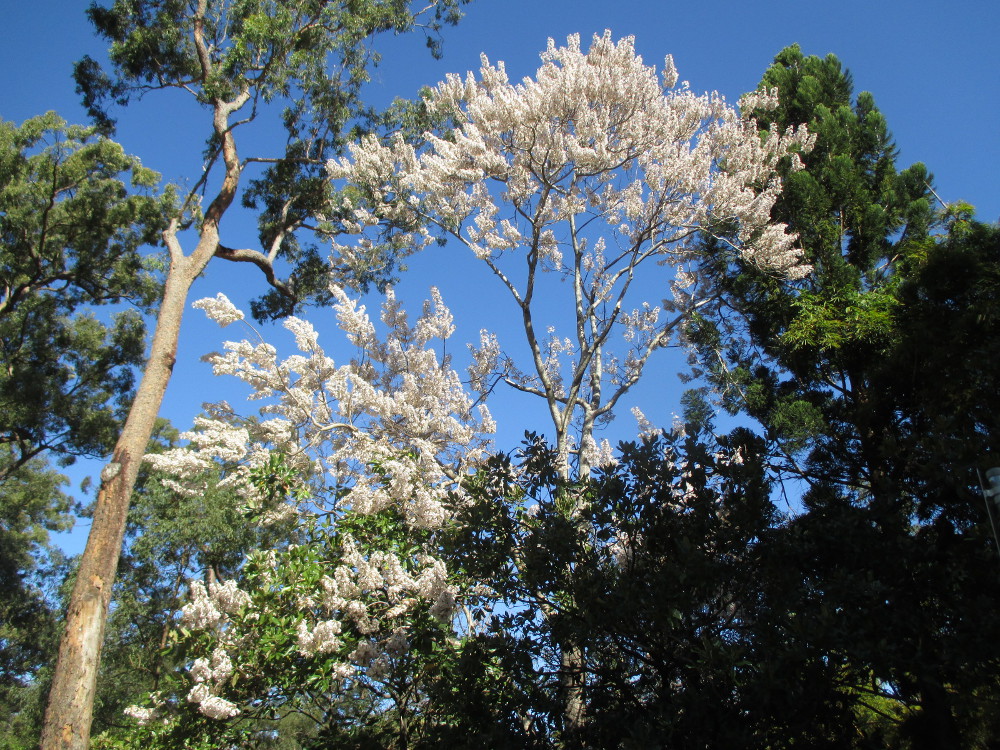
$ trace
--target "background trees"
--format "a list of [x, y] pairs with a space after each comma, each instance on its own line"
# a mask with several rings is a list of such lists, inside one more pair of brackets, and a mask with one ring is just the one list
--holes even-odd
[[[92, 128], [69, 126], [52, 112], [17, 125], [0, 121], [0, 518], [0, 555], [4, 584], [0, 595], [4, 702], [10, 709], [11, 742], [21, 733], [25, 746], [31, 745], [30, 717], [37, 712], [43, 682], [39, 668], [49, 661], [55, 641], [59, 582], [66, 572], [61, 554], [49, 542], [49, 532], [67, 530], [73, 523], [73, 504], [65, 489], [67, 481], [54, 467], [67, 467], [79, 457], [104, 456], [113, 445], [133, 392], [133, 367], [142, 361], [145, 327], [140, 313], [151, 309], [159, 288], [152, 259], [143, 258], [142, 245], [155, 240], [171, 194], [152, 195], [158, 176]], [[112, 316], [102, 310], [109, 305], [118, 309]], [[35, 679], [30, 692], [21, 689]]]
[[[79, 456], [102, 456], [112, 447], [132, 391], [132, 367], [142, 362], [144, 326], [139, 312], [151, 310], [159, 290], [151, 259], [144, 258], [143, 245], [156, 242], [171, 195], [152, 196], [159, 177], [94, 129], [68, 125], [53, 112], [26, 121], [21, 126], [0, 122], [0, 372], [0, 440], [5, 447], [0, 482], [35, 457], [48, 452], [64, 466]], [[106, 304], [120, 307], [112, 319], [98, 320], [93, 313]]]
[[60, 588], [69, 568], [64, 555], [50, 539], [50, 532], [68, 529], [73, 524], [72, 501], [65, 493], [66, 479], [40, 458], [33, 458], [12, 471], [0, 487], [0, 626], [0, 710], [4, 729], [0, 734], [0, 747], [30, 748], [37, 740], [49, 667], [56, 645], [58, 630]]
[[[518, 746], [633, 745], [915, 746], [984, 743], [992, 732], [995, 661], [991, 627], [975, 628], [977, 610], [990, 610], [996, 589], [989, 576], [992, 551], [970, 471], [982, 451], [992, 449], [992, 354], [995, 229], [977, 225], [964, 207], [954, 206], [929, 233], [919, 227], [930, 199], [916, 170], [896, 173], [890, 140], [871, 101], [857, 98], [831, 62], [784, 53], [770, 77], [793, 96], [799, 114], [760, 117], [810, 120], [829, 142], [808, 165], [791, 205], [772, 209], [811, 231], [816, 273], [794, 281], [759, 272], [724, 242], [739, 238], [724, 215], [700, 224], [713, 241], [679, 250], [699, 273], [685, 312], [675, 311], [664, 330], [642, 304], [643, 262], [617, 321], [636, 320], [633, 342], [621, 341], [618, 352], [643, 369], [639, 351], [663, 333], [681, 332], [703, 347], [704, 368], [732, 405], [740, 405], [763, 423], [762, 437], [712, 435], [710, 404], [694, 395], [687, 399], [687, 435], [672, 434], [615, 454], [579, 439], [601, 415], [592, 375], [579, 360], [559, 369], [568, 347], [605, 365], [613, 360], [599, 327], [615, 317], [596, 310], [598, 336], [577, 335], [577, 308], [544, 334], [518, 373], [516, 346], [496, 349], [499, 368], [479, 370], [546, 397], [555, 394], [555, 451], [535, 439], [507, 464], [501, 458], [458, 484], [461, 500], [428, 505], [464, 523], [430, 530], [391, 514], [392, 503], [406, 497], [416, 508], [424, 475], [410, 448], [372, 456], [357, 423], [322, 412], [329, 387], [313, 390], [302, 450], [355, 451], [353, 468], [365, 479], [347, 486], [312, 484], [308, 505], [330, 504], [335, 525], [304, 524], [272, 542], [240, 523], [310, 472], [298, 447], [258, 463], [224, 458], [240, 431], [278, 441], [228, 409], [213, 410], [190, 435], [206, 474], [157, 477], [143, 489], [114, 615], [117, 648], [108, 663], [102, 743]], [[359, 635], [355, 617], [338, 618], [308, 597], [323, 574], [348, 560], [346, 577], [383, 571], [391, 553], [412, 579], [429, 567], [420, 555], [431, 547], [448, 570], [447, 584], [437, 596], [489, 580], [493, 589], [466, 595], [472, 622], [454, 633], [429, 616], [429, 598], [390, 618], [389, 629]], [[147, 615], [153, 600], [176, 608], [177, 579], [183, 570], [203, 580], [191, 605], [220, 604], [232, 581], [244, 584], [271, 576], [269, 563], [236, 563], [246, 545], [273, 544], [282, 563], [274, 588], [248, 586], [255, 608], [225, 612], [230, 628], [253, 634], [244, 646], [218, 654], [219, 630], [176, 635], [177, 647], [164, 656], [153, 653], [178, 619], [174, 613]], [[362, 196], [325, 194], [320, 164], [308, 165], [317, 181], [303, 191], [288, 186], [304, 175], [290, 162], [271, 174], [280, 196], [246, 191], [268, 217], [263, 228], [310, 255], [295, 207], [335, 203], [320, 230], [352, 230], [369, 217], [354, 212]], [[346, 277], [373, 266], [375, 288], [395, 251], [407, 250], [416, 222], [401, 221], [397, 233], [364, 235], [373, 242], [335, 270]], [[169, 705], [190, 721], [138, 729], [117, 713], [133, 691], [164, 685]], [[151, 59], [171, 48], [155, 10], [169, 7], [142, 3], [135, 31], [115, 39]], [[27, 482], [49, 501], [9, 537], [25, 550], [38, 527], [59, 523], [58, 477]], [[554, 290], [573, 288], [572, 299], [600, 298], [566, 267], [515, 270], [535, 279], [536, 303]], [[396, 624], [405, 629], [406, 648], [392, 654], [392, 670], [371, 673], [357, 649], [368, 635], [388, 654]], [[273, 274], [284, 290], [256, 304], [265, 317], [286, 311], [294, 272]], [[577, 251], [571, 219], [537, 225], [552, 230], [563, 260]], [[91, 64], [81, 67], [81, 80], [115, 97], [129, 93]], [[373, 583], [358, 600], [375, 613], [403, 604]], [[804, 490], [807, 504], [784, 517], [774, 510], [770, 488], [795, 497]], [[564, 387], [584, 372], [577, 401], [546, 389], [542, 376], [562, 376]], [[47, 628], [19, 630], [29, 671], [40, 662], [34, 644]], [[599, 208], [572, 214], [594, 220], [576, 236], [593, 242], [603, 221]], [[566, 696], [573, 691], [583, 732], [567, 732]], [[217, 248], [229, 260], [249, 259], [267, 272], [266, 254]], [[249, 378], [262, 375], [235, 351], [224, 362]], [[263, 12], [239, 29], [267, 29], [272, 8], [242, 3]], [[620, 384], [605, 366], [601, 395], [616, 394]], [[513, 280], [511, 247], [493, 265]], [[346, 688], [335, 673], [350, 661], [357, 678]], [[122, 22], [113, 8], [100, 17], [111, 35]], [[203, 514], [191, 540], [173, 532]], [[961, 366], [962, 352], [974, 347], [984, 363]], [[550, 313], [537, 305], [529, 314], [540, 329]], [[316, 374], [298, 361], [286, 366], [300, 378]], [[261, 626], [255, 611], [286, 612]], [[256, 162], [246, 162], [238, 178], [245, 187]], [[946, 371], [953, 385], [945, 394], [935, 373]], [[242, 153], [249, 122], [228, 130], [239, 134]], [[583, 185], [580, 173], [550, 185]], [[233, 70], [249, 58], [219, 56]], [[265, 348], [247, 344], [249, 356], [267, 358]], [[216, 190], [211, 175], [194, 192]], [[117, 679], [126, 663], [135, 683]], [[348, 505], [375, 511], [359, 519]]]
[[[968, 744], [980, 730], [965, 726], [955, 699], [993, 693], [984, 681], [978, 688], [959, 684], [976, 672], [964, 647], [976, 641], [980, 663], [996, 658], [987, 631], [967, 632], [962, 625], [976, 619], [968, 606], [995, 586], [977, 472], [996, 456], [995, 381], [978, 365], [977, 349], [993, 347], [993, 317], [975, 306], [979, 293], [995, 284], [994, 228], [970, 224], [965, 207], [946, 207], [934, 236], [931, 179], [921, 164], [896, 172], [893, 141], [869, 93], [852, 102], [851, 82], [835, 58], [806, 58], [793, 46], [777, 56], [761, 86], [777, 85], [781, 104], [771, 115], [781, 124], [807, 122], [818, 138], [803, 170], [791, 175], [773, 213], [798, 230], [815, 271], [793, 285], [764, 277], [751, 267], [720, 269], [727, 276], [725, 303], [693, 333], [724, 404], [759, 421], [774, 448], [776, 476], [800, 483], [805, 511], [785, 528], [789, 569], [798, 571], [799, 603], [787, 606], [800, 622], [786, 626], [791, 632], [804, 626], [818, 657], [873, 675], [872, 690], [896, 699], [911, 710], [895, 737], [916, 747]], [[946, 384], [939, 379], [944, 370], [956, 377]], [[975, 236], [976, 251], [964, 243]]]

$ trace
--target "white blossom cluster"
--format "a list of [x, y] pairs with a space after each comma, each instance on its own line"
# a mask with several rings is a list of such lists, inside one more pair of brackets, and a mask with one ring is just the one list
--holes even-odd
[[[808, 272], [785, 225], [770, 223], [770, 212], [781, 187], [774, 170], [782, 156], [811, 148], [813, 139], [805, 129], [759, 133], [755, 121], [744, 119], [717, 94], [697, 95], [678, 82], [672, 58], [667, 57], [661, 78], [636, 55], [632, 37], [615, 42], [607, 31], [584, 52], [576, 35], [561, 47], [550, 40], [535, 77], [511, 83], [501, 62], [493, 66], [484, 56], [478, 77], [451, 75], [430, 92], [426, 106], [457, 123], [447, 136], [426, 132], [424, 146], [413, 146], [398, 138], [386, 144], [371, 136], [351, 146], [349, 156], [328, 162], [328, 175], [359, 187], [367, 202], [364, 215], [405, 222], [407, 226], [430, 223], [470, 249], [501, 280], [519, 307], [533, 361], [528, 374], [501, 352], [495, 338], [484, 331], [470, 371], [472, 384], [483, 393], [499, 380], [546, 399], [561, 455], [569, 454], [571, 424], [576, 426], [576, 444], [593, 455], [592, 429], [639, 379], [652, 352], [673, 342], [682, 325], [712, 295], [697, 269], [704, 260], [699, 235], [721, 225], [731, 229], [717, 244], [758, 267], [795, 278]], [[551, 331], [546, 339], [535, 338], [536, 273], [548, 271], [570, 282], [561, 288], [571, 293], [572, 335]], [[627, 305], [639, 266], [648, 260], [677, 272], [661, 284], [673, 294], [661, 304]], [[757, 92], [743, 100], [745, 111], [775, 105], [775, 92]], [[527, 274], [504, 261], [515, 253], [527, 259]], [[583, 474], [589, 461], [580, 455]]]
[[[387, 651], [398, 655], [406, 650], [405, 617], [422, 602], [429, 604], [429, 613], [443, 622], [449, 622], [456, 606], [458, 593], [449, 581], [446, 567], [442, 561], [428, 554], [418, 555], [416, 571], [411, 573], [396, 554], [383, 551], [367, 551], [348, 535], [344, 540], [340, 564], [320, 581], [320, 589], [299, 601], [304, 617], [297, 623], [297, 642], [299, 653], [304, 656], [332, 653], [341, 649], [343, 643], [340, 637], [346, 627], [363, 636], [348, 662], [358, 668], [367, 668]], [[380, 639], [379, 632], [391, 634]]]
[[207, 587], [200, 581], [191, 581], [189, 601], [181, 610], [181, 624], [188, 628], [202, 630], [209, 630], [218, 626], [224, 622], [227, 615], [235, 613], [250, 603], [250, 598], [247, 593], [239, 589], [235, 581], [229, 580], [223, 583], [211, 582]]
[[130, 705], [124, 709], [123, 713], [133, 719], [137, 721], [138, 724], [143, 726], [148, 724], [155, 719], [158, 718], [160, 714], [157, 707], [147, 707], [136, 705]]
[[[455, 331], [452, 317], [436, 289], [412, 328], [390, 289], [380, 317], [389, 334], [381, 341], [366, 310], [337, 287], [335, 311], [339, 323], [359, 353], [353, 361], [339, 365], [320, 348], [316, 332], [309, 322], [291, 317], [283, 324], [293, 334], [300, 353], [279, 361], [275, 348], [266, 342], [226, 342], [224, 352], [208, 356], [216, 375], [236, 375], [253, 389], [252, 398], [268, 401], [261, 411], [271, 417], [257, 425], [252, 437], [226, 404], [217, 405], [210, 416], [197, 419], [195, 429], [182, 435], [188, 446], [145, 457], [148, 462], [171, 476], [165, 481], [177, 491], [193, 494], [203, 491], [205, 473], [222, 465], [228, 467], [223, 484], [245, 488], [248, 469], [264, 464], [275, 447], [295, 459], [305, 475], [325, 472], [331, 485], [351, 488], [349, 504], [355, 512], [370, 513], [399, 505], [409, 524], [436, 528], [446, 515], [441, 501], [461, 488], [456, 479], [484, 455], [486, 436], [496, 428], [485, 405], [475, 407], [460, 378], [433, 350], [432, 342], [446, 340]], [[220, 295], [222, 303], [205, 308], [212, 317], [220, 310], [227, 321], [230, 302]], [[370, 471], [374, 464], [383, 470], [376, 475]]]
[[242, 713], [234, 704], [218, 695], [218, 691], [232, 676], [234, 669], [228, 654], [223, 648], [215, 648], [210, 659], [200, 658], [195, 660], [190, 669], [190, 676], [195, 684], [189, 692], [187, 698], [188, 702], [198, 704], [199, 711], [210, 718], [219, 719], [227, 719]]
[[214, 298], [205, 298], [197, 301], [192, 305], [197, 309], [203, 309], [210, 318], [224, 328], [234, 322], [245, 319], [244, 313], [237, 308], [224, 294], [220, 293]]
[[[226, 342], [223, 352], [208, 356], [216, 375], [234, 375], [250, 386], [267, 419], [257, 422], [241, 421], [227, 404], [216, 405], [183, 436], [188, 445], [145, 458], [168, 476], [167, 484], [188, 495], [202, 491], [208, 473], [225, 474], [222, 482], [253, 496], [247, 473], [278, 451], [302, 472], [302, 483], [326, 482], [331, 489], [329, 503], [315, 493], [300, 511], [369, 514], [392, 509], [409, 529], [434, 530], [448, 519], [450, 503], [462, 502], [461, 478], [485, 456], [493, 421], [484, 406], [476, 406], [457, 375], [434, 349], [455, 332], [452, 317], [436, 288], [412, 326], [390, 289], [379, 318], [386, 335], [380, 337], [365, 308], [336, 287], [334, 314], [356, 351], [354, 360], [339, 365], [321, 349], [316, 331], [307, 321], [291, 318], [285, 322], [300, 352], [282, 360], [267, 342]], [[301, 657], [327, 656], [333, 659], [332, 673], [345, 680], [363, 670], [370, 676], [383, 674], [394, 655], [407, 648], [405, 618], [420, 606], [442, 622], [450, 622], [460, 594], [449, 581], [446, 565], [427, 550], [403, 560], [391, 551], [369, 550], [348, 535], [342, 540], [340, 557], [316, 585], [296, 585], [291, 601], [298, 610], [292, 635]], [[180, 613], [182, 627], [211, 634], [217, 645], [210, 658], [196, 659], [188, 670], [193, 683], [187, 698], [205, 715], [226, 720], [241, 710], [222, 696], [260, 614], [255, 607], [289, 585], [265, 573], [261, 592], [241, 590], [234, 581], [191, 582], [189, 600]], [[238, 318], [230, 301], [222, 296], [196, 304], [223, 325]], [[275, 568], [275, 550], [259, 552], [265, 571]], [[345, 647], [347, 630], [361, 645]]]
[[[615, 43], [607, 31], [584, 54], [577, 34], [562, 48], [550, 41], [535, 79], [512, 85], [501, 62], [494, 67], [484, 56], [479, 79], [451, 75], [430, 93], [429, 107], [458, 117], [460, 126], [448, 140], [428, 132], [429, 150], [419, 152], [401, 140], [385, 146], [372, 136], [351, 147], [351, 156], [328, 163], [330, 176], [364, 185], [373, 196], [411, 195], [411, 200], [384, 201], [377, 206], [379, 214], [411, 219], [431, 216], [437, 223], [462, 226], [465, 243], [482, 258], [535, 244], [538, 251], [557, 264], [562, 252], [554, 225], [583, 213], [601, 216], [619, 247], [651, 246], [662, 252], [677, 252], [694, 229], [704, 227], [710, 219], [733, 219], [740, 223], [741, 254], [761, 266], [801, 275], [798, 255], [783, 225], [769, 226], [769, 212], [781, 186], [771, 178], [778, 160], [793, 146], [808, 147], [812, 138], [803, 130], [759, 137], [755, 123], [744, 120], [716, 94], [696, 96], [684, 86], [672, 88], [677, 76], [669, 57], [662, 87], [654, 68], [645, 66], [630, 37]], [[747, 109], [773, 104], [772, 95], [760, 93], [745, 98]], [[502, 186], [502, 193], [486, 187], [492, 179]]]

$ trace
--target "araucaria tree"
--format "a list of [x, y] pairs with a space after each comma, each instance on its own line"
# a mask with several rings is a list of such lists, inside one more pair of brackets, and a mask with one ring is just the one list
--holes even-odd
[[[716, 251], [772, 274], [799, 278], [807, 272], [784, 224], [771, 222], [770, 213], [782, 185], [774, 172], [783, 156], [798, 164], [798, 151], [809, 149], [812, 140], [805, 128], [759, 132], [754, 120], [744, 120], [719, 95], [698, 95], [679, 85], [672, 59], [668, 57], [661, 78], [636, 55], [631, 37], [615, 43], [608, 31], [583, 52], [578, 35], [559, 48], [550, 40], [535, 78], [512, 85], [503, 66], [483, 61], [480, 78], [451, 76], [428, 94], [427, 109], [453, 124], [446, 132], [425, 134], [426, 145], [417, 148], [398, 137], [388, 145], [371, 136], [352, 146], [350, 157], [329, 162], [331, 179], [346, 179], [361, 191], [355, 208], [356, 232], [384, 231], [387, 224], [434, 226], [448, 239], [469, 249], [508, 290], [520, 317], [531, 360], [526, 366], [504, 353], [496, 337], [484, 331], [470, 372], [473, 386], [484, 395], [500, 381], [544, 400], [552, 422], [559, 474], [563, 482], [588, 478], [593, 467], [611, 460], [610, 444], [598, 445], [594, 433], [638, 381], [654, 351], [679, 341], [686, 321], [717, 293], [703, 274], [702, 235], [708, 233], [722, 240]], [[584, 718], [586, 671], [582, 646], [569, 640], [560, 644], [567, 738], [580, 731]], [[365, 235], [353, 246], [335, 243], [335, 251], [348, 261], [375, 244]], [[749, 94], [744, 108], [776, 106], [774, 94]], [[580, 508], [565, 504], [566, 517], [577, 520]], [[546, 272], [565, 284], [544, 285]], [[569, 293], [562, 309], [556, 301], [562, 289]], [[417, 235], [427, 244], [433, 237], [427, 232]], [[657, 266], [667, 267], [657, 281]]]
[[[471, 375], [474, 387], [486, 394], [500, 379], [516, 389], [543, 398], [551, 417], [562, 477], [586, 477], [602, 456], [593, 433], [639, 379], [654, 350], [677, 342], [683, 322], [715, 293], [700, 278], [699, 234], [723, 225], [729, 230], [724, 250], [771, 273], [798, 276], [807, 272], [784, 225], [770, 222], [770, 210], [781, 187], [773, 172], [780, 158], [811, 144], [806, 129], [760, 132], [716, 94], [696, 95], [681, 85], [669, 56], [661, 78], [636, 55], [631, 37], [614, 43], [608, 31], [583, 53], [578, 35], [559, 48], [551, 40], [535, 79], [511, 84], [501, 63], [493, 67], [484, 57], [480, 78], [451, 76], [424, 100], [430, 111], [452, 120], [453, 128], [440, 134], [426, 133], [426, 146], [418, 149], [399, 138], [387, 145], [372, 136], [351, 147], [351, 157], [329, 162], [331, 178], [348, 180], [362, 190], [355, 214], [357, 232], [387, 223], [433, 225], [450, 240], [468, 248], [508, 290], [519, 313], [532, 360], [524, 367], [505, 354], [494, 335], [484, 332]], [[365, 236], [353, 246], [334, 244], [339, 256], [349, 260], [374, 243]], [[765, 107], [777, 104], [769, 95], [753, 95], [743, 106]], [[541, 288], [547, 271], [567, 284]], [[570, 295], [562, 310], [553, 300], [561, 287]], [[641, 300], [650, 292], [670, 299]], [[656, 282], [656, 265], [669, 267]]]
[[[101, 35], [110, 42], [111, 75], [90, 57], [77, 64], [76, 79], [92, 115], [105, 129], [114, 125], [106, 107], [155, 90], [173, 89], [190, 94], [205, 116], [206, 161], [190, 189], [163, 218], [162, 238], [170, 257], [150, 353], [138, 391], [102, 480], [88, 542], [71, 597], [43, 731], [43, 748], [86, 748], [104, 624], [121, 547], [130, 496], [174, 362], [181, 318], [191, 284], [214, 258], [257, 265], [272, 290], [255, 308], [262, 317], [288, 314], [297, 302], [327, 294], [327, 268], [314, 249], [300, 245], [295, 233], [307, 227], [321, 205], [327, 219], [317, 231], [337, 233], [339, 218], [321, 168], [340, 143], [343, 127], [361, 111], [359, 91], [371, 59], [370, 40], [378, 32], [410, 30], [422, 23], [407, 4], [393, 0], [366, 0], [345, 5], [316, 0], [118, 1], [106, 7], [93, 4], [87, 13]], [[277, 115], [288, 132], [283, 152], [240, 156], [237, 139], [265, 114]], [[222, 221], [242, 192], [243, 204], [259, 210], [260, 248], [231, 247], [223, 239]], [[432, 34], [443, 22], [457, 19], [454, 0], [440, 0], [425, 7], [426, 30]], [[382, 281], [385, 263], [373, 269], [355, 267], [362, 281]], [[256, 182], [245, 171], [253, 164], [261, 167]], [[283, 279], [282, 261], [290, 265]]]
[[759, 117], [782, 126], [804, 123], [818, 136], [814, 150], [803, 158], [805, 168], [787, 176], [785, 188], [771, 215], [799, 231], [802, 248], [814, 270], [803, 279], [786, 284], [746, 267], [719, 267], [724, 304], [705, 313], [692, 337], [702, 348], [702, 363], [727, 408], [757, 420], [770, 444], [770, 465], [778, 480], [797, 482], [805, 511], [785, 527], [771, 586], [787, 586], [773, 620], [792, 648], [790, 661], [813, 671], [813, 685], [849, 680], [876, 701], [891, 701], [900, 708], [883, 716], [894, 735], [911, 747], [976, 747], [977, 737], [993, 737], [993, 710], [976, 706], [995, 701], [996, 633], [978, 616], [982, 599], [996, 589], [994, 544], [976, 470], [994, 465], [1000, 434], [996, 405], [996, 295], [998, 252], [995, 229], [969, 221], [970, 206], [958, 204], [936, 215], [930, 175], [922, 163], [898, 169], [897, 150], [884, 117], [867, 91], [854, 95], [852, 79], [835, 56], [812, 57], [793, 46], [779, 52], [760, 85], [778, 88], [780, 106]]

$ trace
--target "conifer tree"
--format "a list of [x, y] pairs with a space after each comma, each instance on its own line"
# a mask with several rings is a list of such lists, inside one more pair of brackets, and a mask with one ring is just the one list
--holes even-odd
[[[807, 634], [809, 658], [857, 671], [858, 687], [876, 700], [891, 699], [906, 707], [892, 731], [919, 747], [969, 746], [971, 725], [961, 725], [977, 694], [992, 694], [992, 678], [972, 678], [981, 673], [968, 655], [969, 643], [979, 643], [977, 659], [991, 662], [998, 657], [987, 636], [971, 627], [978, 619], [968, 605], [997, 586], [990, 570], [985, 511], [978, 493], [976, 464], [996, 449], [997, 421], [976, 402], [995, 405], [996, 377], [975, 359], [966, 366], [964, 340], [984, 354], [995, 350], [996, 330], [981, 301], [995, 278], [997, 259], [990, 229], [975, 226], [959, 206], [948, 209], [952, 219], [942, 225], [934, 212], [931, 177], [920, 163], [898, 171], [895, 148], [885, 121], [868, 92], [853, 97], [853, 82], [835, 57], [807, 57], [795, 46], [778, 54], [760, 86], [778, 88], [779, 108], [759, 114], [760, 121], [807, 125], [816, 135], [815, 149], [801, 158], [805, 169], [783, 175], [786, 185], [771, 214], [796, 230], [814, 271], [799, 281], [778, 280], [739, 263], [715, 267], [725, 291], [722, 303], [688, 330], [701, 355], [697, 374], [707, 374], [728, 409], [755, 417], [771, 444], [776, 476], [799, 488], [805, 512], [786, 527], [779, 554], [796, 580], [786, 580], [787, 612], [796, 612], [796, 624], [776, 625]], [[976, 299], [980, 305], [975, 316], [961, 309]]]

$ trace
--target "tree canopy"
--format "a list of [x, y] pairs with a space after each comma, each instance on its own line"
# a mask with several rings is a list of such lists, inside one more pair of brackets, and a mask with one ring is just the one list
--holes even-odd
[[[69, 126], [53, 112], [16, 125], [0, 121], [0, 383], [0, 439], [9, 449], [0, 468], [0, 480], [46, 450], [65, 464], [77, 456], [102, 456], [113, 446], [132, 392], [133, 366], [142, 363], [145, 327], [139, 313], [153, 308], [160, 288], [155, 268], [144, 255], [143, 246], [157, 241], [172, 196], [152, 194], [160, 178], [92, 128]], [[107, 304], [119, 307], [111, 318], [99, 319], [94, 313]]]
[[[1000, 626], [982, 616], [1000, 596], [1000, 539], [978, 475], [997, 461], [1000, 229], [975, 221], [971, 205], [942, 203], [923, 164], [903, 168], [885, 117], [837, 59], [784, 48], [737, 110], [717, 95], [693, 95], [667, 56], [660, 71], [641, 61], [632, 38], [550, 41], [535, 75], [512, 84], [503, 63], [490, 62], [378, 114], [362, 98], [379, 34], [418, 31], [436, 54], [440, 25], [457, 19], [457, 3], [224, 0], [115, 0], [87, 11], [109, 54], [78, 63], [75, 76], [95, 126], [68, 126], [54, 114], [0, 127], [0, 341], [0, 713], [9, 725], [3, 746], [126, 748], [836, 748], [991, 748], [1000, 726]], [[257, 411], [233, 400], [212, 404], [181, 434], [157, 419], [191, 285], [211, 262], [249, 263], [264, 279], [249, 314], [260, 323], [280, 318], [296, 349], [287, 356], [221, 292], [192, 305], [239, 335], [205, 358], [215, 373], [249, 390]], [[403, 258], [438, 242], [471, 256], [509, 298], [512, 324], [454, 352], [455, 319], [437, 288], [412, 318], [391, 287]], [[165, 186], [109, 138], [131, 103], [170, 90], [191, 98], [190, 125], [205, 129], [201, 169], [183, 189]], [[68, 524], [72, 504], [48, 457], [109, 456], [93, 508], [91, 540], [74, 571], [47, 538]], [[612, 447], [600, 433], [633, 397], [662, 412], [669, 393], [649, 364], [668, 346], [689, 353], [681, 417], [661, 428], [635, 407], [636, 437]], [[490, 399], [501, 386], [535, 398], [552, 434], [525, 433], [521, 446], [495, 445]], [[347, 346], [337, 350], [300, 312], [307, 303], [330, 306]], [[257, 219], [257, 246], [231, 245], [237, 216]], [[156, 321], [146, 360], [142, 314]]]
[[[129, 502], [175, 360], [181, 320], [191, 285], [215, 257], [259, 267], [270, 290], [256, 307], [260, 317], [281, 317], [309, 298], [328, 301], [331, 270], [312, 247], [301, 248], [293, 235], [309, 223], [322, 234], [337, 233], [337, 199], [317, 175], [325, 157], [340, 145], [350, 122], [364, 114], [358, 93], [371, 60], [367, 41], [381, 33], [409, 31], [421, 22], [430, 36], [445, 22], [457, 21], [456, 1], [442, 0], [416, 10], [404, 2], [375, 0], [343, 6], [319, 0], [288, 2], [120, 2], [106, 6], [93, 3], [87, 13], [99, 34], [109, 42], [109, 72], [92, 58], [84, 58], [74, 69], [78, 87], [93, 118], [108, 133], [114, 124], [107, 105], [126, 106], [132, 96], [172, 88], [193, 96], [205, 137], [202, 169], [184, 195], [162, 213], [161, 238], [169, 257], [148, 360], [98, 491], [90, 535], [71, 594], [42, 737], [43, 748], [87, 746], [104, 627], [126, 525]], [[240, 157], [238, 146], [248, 126], [265, 113], [284, 125], [288, 137], [284, 153]], [[235, 248], [225, 243], [222, 222], [237, 199], [259, 211], [261, 248]], [[392, 268], [373, 257], [346, 270], [347, 279], [361, 285], [383, 278]], [[266, 165], [261, 182], [243, 173], [250, 164]], [[291, 261], [293, 269], [282, 279], [276, 262]], [[322, 211], [335, 217], [330, 225]]]

